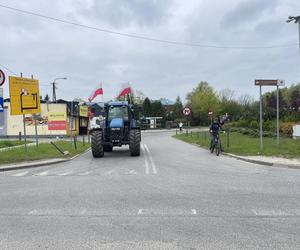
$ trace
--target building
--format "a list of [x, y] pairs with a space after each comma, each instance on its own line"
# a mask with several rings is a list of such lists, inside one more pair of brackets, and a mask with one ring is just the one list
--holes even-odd
[[[59, 137], [70, 136], [72, 127], [72, 135], [74, 136], [80, 134], [87, 134], [89, 121], [88, 114], [88, 107], [83, 103], [73, 102], [69, 102], [62, 100], [58, 100], [57, 103], [41, 103], [41, 113], [36, 115], [25, 115], [26, 133], [29, 137], [35, 136], [35, 124], [37, 128], [37, 134], [42, 137], [54, 137], [61, 136]], [[10, 137], [22, 135], [24, 134], [23, 115], [16, 115], [12, 116], [10, 113], [10, 102], [6, 101], [4, 104], [4, 127], [0, 131], [0, 136], [5, 137]]]

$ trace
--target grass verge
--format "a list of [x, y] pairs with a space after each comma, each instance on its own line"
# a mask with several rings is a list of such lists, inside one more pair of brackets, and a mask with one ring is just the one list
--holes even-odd
[[66, 156], [63, 155], [49, 143], [40, 143], [38, 148], [34, 146], [28, 147], [26, 153], [24, 147], [10, 149], [6, 151], [0, 152], [0, 164], [17, 163], [17, 162], [30, 161], [46, 159], [57, 158], [66, 158], [74, 156], [87, 150], [91, 146], [87, 143], [83, 146], [82, 142], [77, 142], [77, 149], [74, 148], [74, 144], [71, 148], [70, 142], [64, 141], [59, 141], [54, 143], [63, 151], [69, 151], [70, 154]]
[[[260, 154], [259, 150], [260, 146], [260, 139], [252, 137], [237, 132], [233, 132], [229, 134], [229, 146], [227, 143], [227, 134], [221, 134], [221, 141], [224, 152], [230, 153], [243, 156], [256, 156]], [[275, 156], [289, 158], [300, 158], [300, 140], [294, 140], [290, 138], [284, 137], [280, 139], [280, 146], [281, 147], [277, 148], [275, 138], [263, 138], [264, 150], [262, 155], [269, 156]], [[184, 133], [176, 135], [174, 137], [183, 141], [200, 145], [200, 146], [208, 149], [210, 142], [210, 136], [209, 132], [192, 132], [187, 135]]]
[[[24, 143], [24, 141], [14, 140], [0, 140], [0, 148], [12, 147], [14, 146], [23, 145]], [[28, 143], [32, 142], [30, 141], [28, 142], [26, 143]]]

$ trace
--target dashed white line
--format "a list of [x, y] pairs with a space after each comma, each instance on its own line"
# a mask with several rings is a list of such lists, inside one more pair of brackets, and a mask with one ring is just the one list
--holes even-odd
[[35, 209], [33, 210], [32, 210], [27, 214], [30, 215], [35, 215], [39, 212]]
[[85, 209], [84, 208], [81, 212], [81, 216], [82, 215], [86, 214], [87, 210]]
[[111, 170], [105, 173], [105, 175], [110, 175], [116, 171], [114, 170], [115, 169]]
[[38, 176], [44, 176], [48, 175], [49, 172], [47, 171], [43, 171], [45, 172], [41, 172], [34, 175]]
[[140, 215], [143, 213], [143, 209], [139, 209], [137, 214]]
[[144, 154], [145, 166], [145, 170], [146, 174], [149, 174], [149, 164], [147, 158], [146, 152], [143, 144], [141, 144], [143, 153]]
[[70, 172], [66, 172], [58, 174], [60, 176], [64, 176], [68, 175], [72, 173], [72, 171], [68, 171]]
[[26, 172], [22, 172], [14, 174], [11, 176], [18, 177], [24, 176], [29, 173], [29, 171], [24, 171]]
[[92, 171], [86, 171], [88, 172], [81, 173], [78, 175], [83, 176], [88, 175], [92, 173]]
[[154, 174], [157, 174], [157, 169], [152, 157], [151, 153], [147, 145], [145, 143], [144, 146], [146, 150], [148, 153], [149, 158], [151, 163], [152, 169]]
[[197, 213], [196, 209], [191, 209], [192, 214], [194, 215], [198, 214]]

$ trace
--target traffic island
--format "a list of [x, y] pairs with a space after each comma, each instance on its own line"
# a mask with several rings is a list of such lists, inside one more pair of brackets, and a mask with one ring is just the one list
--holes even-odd
[[[276, 138], [264, 138], [264, 151], [261, 153], [259, 152], [260, 144], [259, 138], [236, 132], [228, 134], [220, 134], [220, 137], [223, 150], [223, 154], [241, 160], [253, 163], [271, 166], [294, 168], [300, 168], [300, 140], [295, 140], [285, 137], [281, 139], [279, 148], [277, 148], [276, 142]], [[208, 149], [210, 144], [210, 136], [209, 132], [192, 132], [188, 133], [180, 134], [173, 136], [177, 139]]]
[[79, 155], [89, 150], [90, 146], [88, 143], [77, 143], [76, 148], [67, 141], [59, 141], [54, 144], [63, 151], [61, 152], [68, 152], [68, 154], [63, 154], [58, 150], [52, 144], [48, 143], [40, 143], [38, 147], [28, 147], [25, 153], [25, 147], [20, 147], [11, 149], [0, 153], [0, 171], [16, 169], [28, 167], [32, 167], [52, 164], [70, 160]]

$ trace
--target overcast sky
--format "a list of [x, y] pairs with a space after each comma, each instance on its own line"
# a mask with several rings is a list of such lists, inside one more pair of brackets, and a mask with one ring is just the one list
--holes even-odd
[[[300, 81], [300, 54], [297, 46], [298, 40], [297, 25], [293, 23], [284, 23], [289, 15], [300, 15], [300, 1], [296, 0], [137, 0], [58, 0], [46, 1], [28, 0], [24, 1], [8, 0], [0, 0], [1, 4], [79, 23], [118, 32], [141, 35], [159, 39], [219, 46], [266, 46], [294, 44], [294, 46], [280, 48], [243, 50], [239, 49], [220, 49], [182, 46], [159, 43], [105, 33], [56, 22], [0, 8], [0, 63], [6, 66], [16, 73], [23, 72], [24, 76], [34, 75], [40, 82], [42, 95], [48, 94], [52, 97], [50, 82], [57, 77], [67, 77], [68, 80], [59, 81], [57, 97], [69, 99], [76, 97], [87, 99], [93, 89], [102, 81], [106, 100], [114, 97], [124, 82], [130, 82], [134, 89], [140, 90], [153, 99], [164, 97], [175, 99], [178, 94], [184, 99], [187, 93], [201, 81], [207, 81], [217, 90], [228, 88], [234, 89], [237, 95], [250, 94], [257, 97], [258, 90], [254, 85], [254, 78], [267, 78], [284, 79], [287, 85]], [[8, 95], [8, 80], [4, 86], [6, 98]]]

